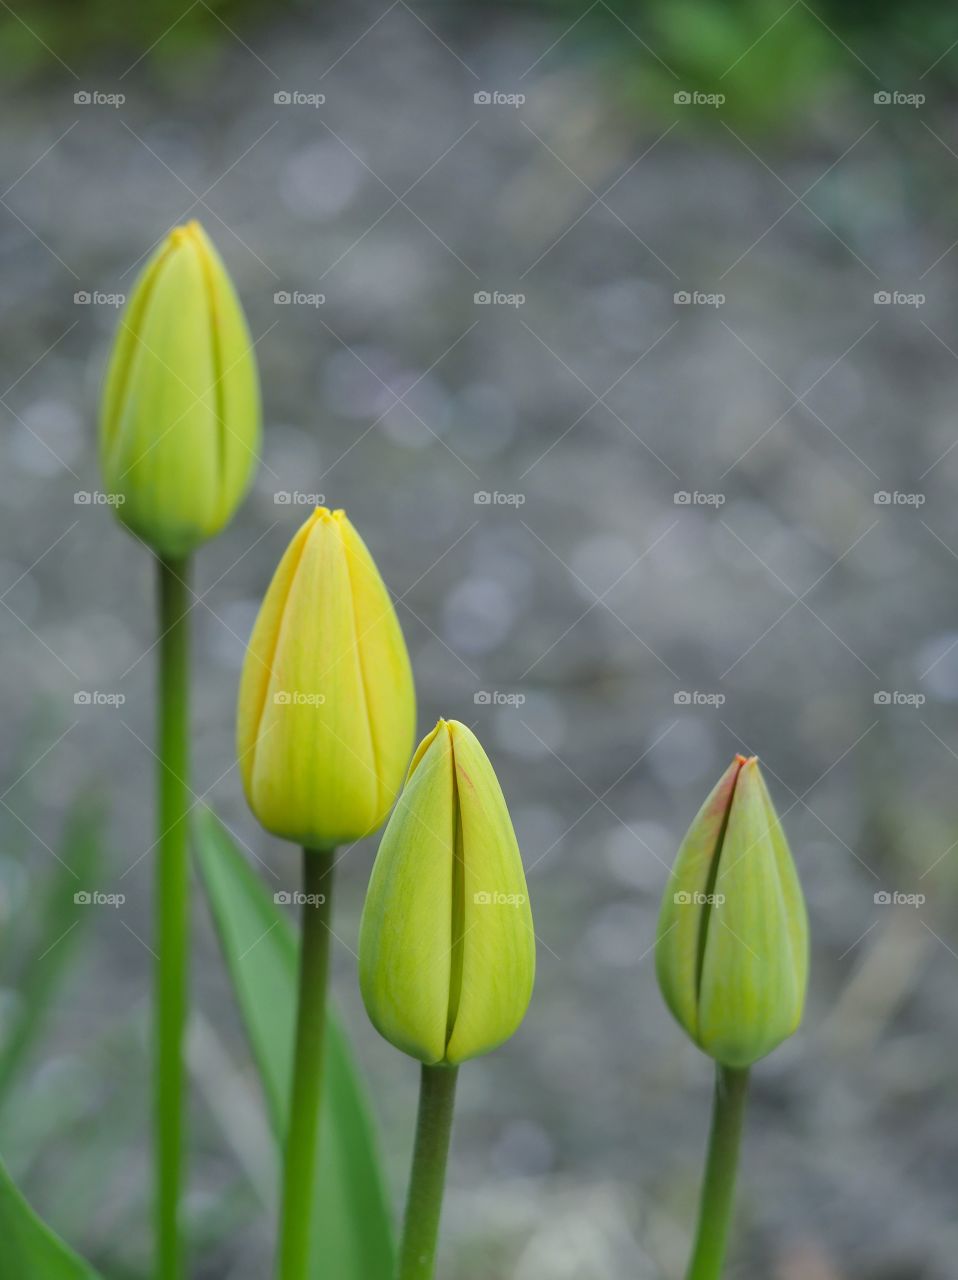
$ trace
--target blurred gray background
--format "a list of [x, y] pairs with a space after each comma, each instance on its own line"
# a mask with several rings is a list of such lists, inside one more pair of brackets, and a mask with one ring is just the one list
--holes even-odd
[[[197, 557], [195, 786], [262, 861], [273, 890], [295, 887], [296, 851], [257, 829], [232, 766], [235, 687], [257, 603], [312, 494], [349, 511], [394, 593], [419, 683], [421, 733], [442, 713], [473, 725], [498, 769], [524, 852], [539, 941], [539, 980], [529, 1015], [513, 1042], [462, 1071], [440, 1272], [448, 1280], [665, 1280], [683, 1273], [712, 1088], [710, 1066], [672, 1022], [658, 994], [651, 954], [658, 904], [679, 838], [735, 751], [761, 756], [808, 895], [813, 933], [812, 987], [803, 1031], [755, 1070], [729, 1276], [798, 1280], [944, 1280], [955, 1275], [958, 1009], [958, 600], [956, 244], [958, 121], [948, 10], [776, 3], [426, 7], [401, 0], [333, 7], [114, 3], [4, 5], [0, 28], [6, 97], [0, 243], [2, 762], [2, 1022], [17, 1059], [3, 1075], [2, 1154], [40, 1213], [112, 1278], [146, 1275], [149, 1219], [148, 1060], [154, 689], [152, 562], [97, 501], [96, 400], [118, 313], [147, 251], [175, 223], [198, 216], [225, 257], [249, 316], [265, 389], [265, 445], [253, 492], [232, 526]], [[273, 1174], [256, 1081], [204, 903], [197, 894], [191, 1198], [198, 1277], [264, 1276], [271, 1256]], [[354, 949], [375, 839], [351, 849], [339, 875], [334, 985], [372, 1090], [397, 1207], [410, 1152], [417, 1070], [371, 1031], [358, 998]], [[76, 803], [106, 812], [106, 850], [90, 884], [127, 898], [121, 907], [73, 908], [59, 858]], [[44, 1015], [25, 1032], [24, 1001]]]

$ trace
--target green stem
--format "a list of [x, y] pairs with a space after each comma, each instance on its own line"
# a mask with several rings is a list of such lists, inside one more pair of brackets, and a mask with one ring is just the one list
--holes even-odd
[[406, 1209], [398, 1275], [398, 1280], [432, 1280], [434, 1269], [458, 1071], [457, 1067], [431, 1066], [423, 1065], [422, 1070], [415, 1146]]
[[189, 951], [189, 858], [187, 817], [190, 805], [189, 768], [189, 559], [159, 561], [159, 624], [157, 821], [158, 825], [155, 909], [156, 936], [154, 1109], [156, 1273], [159, 1280], [179, 1280], [183, 1273], [183, 1255], [178, 1219], [184, 1145], [184, 1078], [183, 1045], [187, 1014]]
[[721, 1276], [731, 1216], [748, 1084], [748, 1069], [732, 1069], [717, 1064], [713, 1109], [706, 1165], [700, 1201], [698, 1226], [695, 1243], [686, 1280], [717, 1280]]
[[303, 899], [297, 1019], [290, 1106], [284, 1161], [277, 1280], [307, 1280], [310, 1256], [310, 1228], [313, 1216], [315, 1176], [323, 1074], [323, 1055], [329, 962], [329, 927], [334, 851], [303, 849]]

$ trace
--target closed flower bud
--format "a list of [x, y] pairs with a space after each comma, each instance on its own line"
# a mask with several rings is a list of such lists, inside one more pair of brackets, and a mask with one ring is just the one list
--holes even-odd
[[415, 696], [409, 658], [392, 602], [371, 555], [344, 512], [318, 508], [294, 536], [279, 565], [260, 608], [243, 666], [238, 705], [238, 758], [246, 795], [253, 813], [268, 831], [311, 848], [329, 848], [368, 835], [382, 824], [400, 788], [412, 747], [415, 727]]
[[802, 1017], [808, 969], [808, 924], [803, 895], [780, 822], [772, 804], [756, 758], [736, 757], [697, 815], [683, 841], [661, 907], [656, 947], [656, 967], [661, 990], [670, 1011], [702, 1050], [725, 1067], [744, 1068], [763, 1057], [796, 1030]]
[[360, 932], [360, 985], [366, 1008], [376, 1029], [396, 1047], [427, 1064], [452, 1066], [495, 1048], [513, 1034], [526, 1012], [534, 982], [535, 944], [525, 879], [512, 824], [495, 772], [474, 734], [460, 722], [441, 720], [417, 749], [401, 796], [383, 836], [367, 894]]
[[146, 264], [122, 315], [105, 383], [100, 424], [100, 452], [103, 477], [120, 519], [155, 551], [167, 557], [181, 557], [220, 531], [231, 518], [249, 485], [260, 444], [260, 403], [257, 371], [250, 336], [238, 298], [217, 251], [196, 221], [173, 229]]

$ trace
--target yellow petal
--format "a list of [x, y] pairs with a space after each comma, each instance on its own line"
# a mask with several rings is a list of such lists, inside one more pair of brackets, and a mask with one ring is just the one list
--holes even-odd
[[699, 1041], [709, 1054], [729, 1067], [747, 1066], [764, 1056], [795, 1031], [802, 1016], [807, 970], [807, 925], [804, 902], [791, 858], [755, 759], [744, 764], [735, 792], [715, 888], [716, 902], [710, 914], [699, 996]]
[[514, 1032], [526, 1012], [534, 982], [535, 946], [528, 896], [517, 845], [502, 793], [488, 758], [469, 728], [455, 721], [441, 721], [416, 751], [405, 787], [383, 837], [366, 901], [360, 935], [360, 969], [362, 994], [374, 1026], [394, 1045], [425, 1062], [455, 1064], [494, 1048]]
[[271, 832], [310, 847], [328, 847], [358, 839], [381, 825], [398, 791], [412, 744], [415, 704], [410, 665], [394, 610], [370, 555], [343, 513], [319, 508], [296, 534], [269, 588], [254, 629], [241, 680], [238, 717], [238, 751], [247, 798], [258, 819]]
[[443, 1060], [447, 1038], [451, 976], [455, 831], [453, 760], [450, 738], [441, 723], [420, 748], [420, 764], [404, 789], [383, 836], [366, 897], [360, 932], [360, 989], [372, 1023], [387, 1040], [417, 1059], [432, 1064]]
[[371, 826], [378, 827], [385, 818], [394, 802], [407, 766], [415, 731], [415, 701], [412, 695], [413, 681], [409, 658], [399, 622], [389, 594], [367, 547], [351, 523], [343, 516], [340, 525], [352, 593], [357, 646], [376, 774], [379, 785], [376, 816]]
[[240, 304], [217, 253], [197, 222], [173, 230], [147, 263], [123, 312], [105, 383], [100, 430], [101, 465], [107, 490], [118, 497], [118, 517], [158, 552], [170, 556], [182, 556], [218, 531], [231, 518], [251, 479], [259, 445], [259, 391], [252, 346]]
[[451, 721], [447, 725], [452, 738], [461, 832], [462, 917], [459, 989], [445, 1059], [453, 1064], [489, 1051], [508, 1039], [522, 1022], [531, 997], [535, 972], [535, 942], [530, 905], [520, 854], [506, 803], [492, 765], [474, 734], [462, 723]]
[[656, 948], [656, 970], [663, 996], [674, 1017], [694, 1039], [698, 1037], [698, 991], [700, 972], [700, 940], [710, 883], [717, 874], [721, 846], [737, 779], [745, 757], [737, 756], [715, 786], [692, 823], [680, 847], [663, 899], [658, 924]]
[[228, 522], [245, 495], [257, 463], [261, 442], [259, 377], [251, 338], [240, 302], [220, 255], [200, 224], [194, 221], [187, 228], [192, 234], [206, 281], [214, 365], [216, 378], [212, 392], [214, 403], [220, 460], [215, 526], [217, 530]]

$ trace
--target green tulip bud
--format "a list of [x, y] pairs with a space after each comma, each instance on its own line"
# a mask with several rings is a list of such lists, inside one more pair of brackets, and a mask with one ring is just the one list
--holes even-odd
[[217, 251], [197, 221], [173, 229], [147, 262], [122, 315], [107, 374], [103, 397], [100, 431], [101, 469], [119, 518], [160, 555], [180, 558], [220, 531], [231, 518], [249, 486], [260, 443], [260, 403], [257, 370], [248, 328], [238, 298]]
[[396, 1047], [427, 1064], [453, 1066], [495, 1048], [513, 1034], [526, 1012], [534, 982], [535, 942], [525, 880], [514, 831], [495, 772], [474, 734], [460, 722], [441, 720], [417, 749], [402, 793], [384, 833], [371, 878], [361, 923], [359, 969], [361, 990], [368, 1014], [378, 1031]]
[[744, 1068], [763, 1057], [796, 1030], [802, 1017], [808, 969], [808, 924], [801, 886], [778, 818], [756, 760], [737, 756], [699, 811], [680, 848], [661, 907], [656, 946], [656, 968], [662, 994], [673, 1015], [702, 1050], [725, 1067]]

